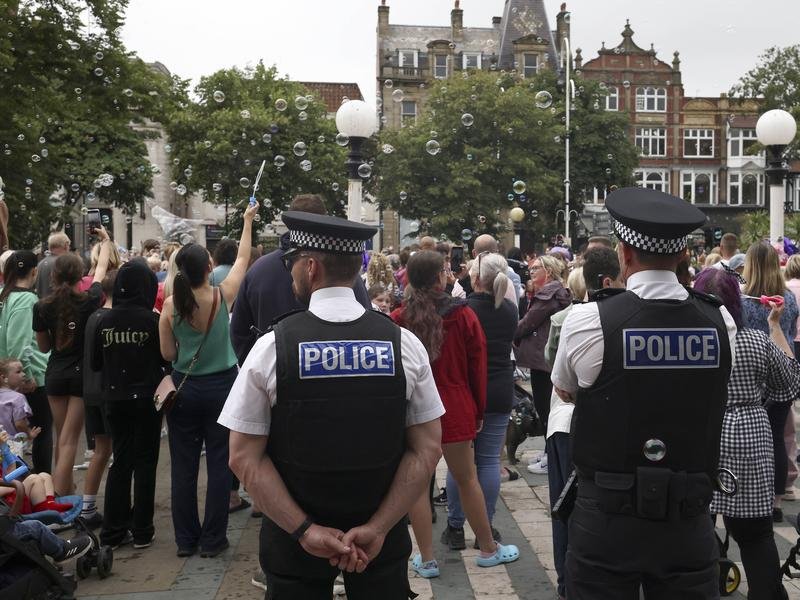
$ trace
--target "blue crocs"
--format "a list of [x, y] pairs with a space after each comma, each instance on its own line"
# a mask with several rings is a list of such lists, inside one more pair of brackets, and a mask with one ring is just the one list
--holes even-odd
[[476, 558], [476, 564], [480, 567], [493, 567], [501, 564], [513, 562], [519, 558], [520, 554], [517, 546], [509, 544], [510, 545], [502, 545], [498, 542], [496, 553], [488, 557], [483, 557], [479, 555]]
[[424, 578], [431, 578], [438, 577], [440, 573], [437, 561], [435, 559], [424, 563], [423, 564], [421, 554], [417, 553], [412, 559], [411, 564], [412, 569], [419, 575]]

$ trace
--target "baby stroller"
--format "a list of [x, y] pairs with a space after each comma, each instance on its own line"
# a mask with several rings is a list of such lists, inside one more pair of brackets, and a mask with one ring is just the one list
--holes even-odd
[[730, 540], [729, 532], [726, 529], [723, 541], [715, 531], [715, 536], [718, 542], [720, 551], [719, 568], [719, 585], [720, 595], [724, 597], [732, 595], [738, 588], [741, 582], [741, 572], [738, 566], [732, 561], [727, 556]]
[[[797, 558], [800, 551], [800, 539], [800, 537], [792, 548], [791, 548], [789, 556], [781, 567], [781, 575], [789, 579], [793, 579], [800, 578], [800, 565], [798, 562]], [[800, 536], [800, 516], [799, 514], [797, 520], [795, 523], [795, 528]]]
[[544, 426], [533, 404], [533, 397], [526, 389], [515, 383], [514, 388], [514, 403], [507, 428], [506, 441], [507, 459], [512, 465], [517, 463], [516, 452], [518, 447], [529, 437], [544, 435]]

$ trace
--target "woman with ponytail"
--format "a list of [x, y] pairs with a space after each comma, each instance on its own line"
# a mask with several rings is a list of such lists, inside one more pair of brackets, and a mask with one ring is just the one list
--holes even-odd
[[[515, 546], [501, 546], [493, 537], [485, 502], [477, 474], [472, 444], [483, 425], [487, 390], [487, 352], [486, 339], [475, 312], [462, 300], [453, 298], [444, 292], [447, 274], [443, 255], [433, 251], [419, 251], [409, 259], [407, 270], [408, 283], [404, 306], [391, 313], [394, 321], [416, 334], [428, 352], [435, 381], [446, 411], [442, 418], [442, 450], [467, 519], [475, 533], [480, 551], [477, 561], [478, 566], [489, 567], [516, 560], [520, 554]], [[436, 577], [440, 572], [433, 553], [430, 503], [427, 492], [418, 499], [409, 514], [420, 553], [412, 559], [412, 568], [423, 577]], [[448, 527], [441, 538], [452, 549], [465, 549], [464, 528]]]
[[[486, 339], [488, 375], [483, 426], [475, 438], [474, 451], [477, 475], [484, 497], [488, 519], [492, 523], [500, 488], [501, 474], [500, 458], [514, 398], [513, 369], [511, 358], [511, 346], [518, 322], [518, 308], [505, 297], [508, 286], [512, 285], [506, 274], [508, 266], [504, 257], [496, 253], [482, 252], [471, 264], [469, 272], [473, 293], [468, 296], [467, 304], [476, 314]], [[457, 531], [463, 528], [464, 514], [457, 484], [452, 474], [447, 472], [448, 529]], [[501, 541], [499, 533], [493, 528], [494, 540]], [[519, 475], [515, 472], [509, 471], [509, 476]]]
[[93, 231], [99, 237], [101, 246], [97, 264], [90, 288], [85, 293], [80, 291], [80, 283], [83, 276], [84, 263], [78, 255], [68, 252], [59, 256], [55, 261], [52, 274], [53, 288], [49, 295], [34, 306], [32, 324], [39, 348], [43, 352], [51, 352], [45, 375], [45, 387], [56, 430], [56, 462], [53, 474], [53, 482], [58, 496], [73, 493], [73, 469], [78, 442], [84, 423], [83, 383], [84, 335], [85, 326], [89, 317], [102, 303], [102, 281], [105, 277], [113, 244], [102, 226]]
[[[188, 557], [200, 550], [202, 557], [215, 557], [230, 546], [226, 535], [232, 474], [228, 466], [228, 429], [216, 423], [237, 373], [237, 360], [230, 341], [229, 313], [245, 275], [251, 254], [252, 222], [259, 206], [255, 205], [245, 209], [243, 229], [235, 262], [226, 278], [215, 288], [208, 282], [212, 269], [211, 255], [204, 247], [193, 243], [182, 247], [175, 256], [176, 274], [171, 295], [165, 298], [159, 322], [160, 345], [163, 358], [173, 363], [173, 384], [180, 389], [174, 406], [167, 415], [172, 481], [171, 506], [178, 557]], [[204, 517], [201, 525], [197, 505], [197, 483], [200, 457], [205, 443], [208, 478]]]
[[22, 365], [25, 375], [25, 381], [19, 391], [25, 394], [32, 411], [30, 422], [31, 427], [41, 427], [41, 433], [34, 438], [32, 445], [32, 458], [35, 472], [50, 472], [52, 468], [53, 438], [52, 417], [44, 385], [48, 356], [39, 350], [32, 326], [33, 308], [39, 298], [32, 290], [35, 284], [37, 273], [37, 260], [33, 252], [25, 250], [12, 253], [6, 260], [3, 270], [4, 286], [0, 294], [0, 356], [16, 358]]

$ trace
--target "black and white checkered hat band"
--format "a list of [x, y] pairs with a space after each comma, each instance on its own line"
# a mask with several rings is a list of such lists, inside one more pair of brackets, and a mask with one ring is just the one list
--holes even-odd
[[364, 252], [366, 248], [365, 242], [363, 241], [348, 239], [343, 239], [296, 230], [290, 230], [290, 242], [297, 247], [320, 251], [353, 254], [359, 254]]
[[671, 239], [665, 239], [645, 235], [630, 228], [618, 221], [614, 221], [615, 229], [621, 240], [634, 247], [647, 252], [658, 254], [675, 254], [684, 250], [687, 246], [687, 236]]

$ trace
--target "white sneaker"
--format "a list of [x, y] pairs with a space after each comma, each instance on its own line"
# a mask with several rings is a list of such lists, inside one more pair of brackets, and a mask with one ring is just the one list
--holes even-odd
[[84, 458], [87, 460], [91, 460], [91, 459], [94, 455], [94, 451], [90, 449], [86, 449], [84, 453]]
[[547, 458], [545, 454], [539, 462], [533, 464], [529, 464], [527, 468], [528, 471], [533, 474], [547, 474], [548, 470], [547, 465]]

